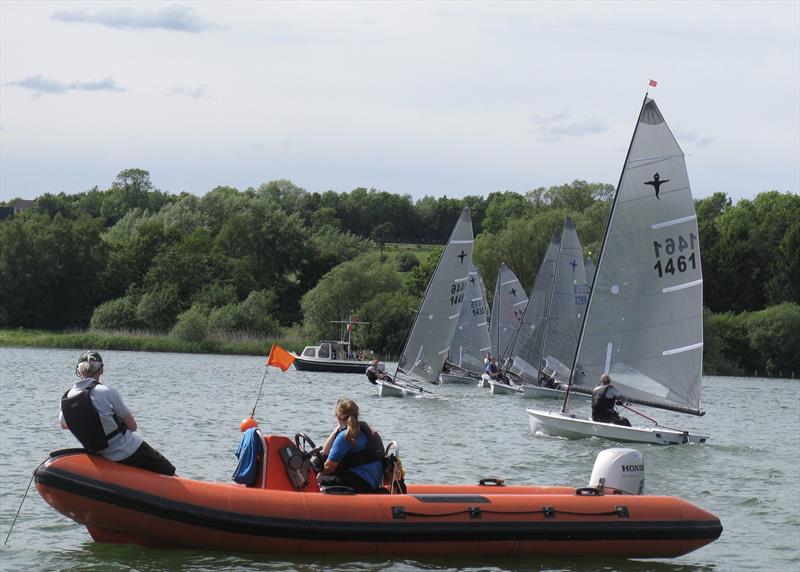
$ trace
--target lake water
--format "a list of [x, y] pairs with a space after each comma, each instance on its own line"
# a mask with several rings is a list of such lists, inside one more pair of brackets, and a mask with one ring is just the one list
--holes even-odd
[[[648, 410], [661, 424], [710, 435], [707, 445], [662, 447], [638, 444], [646, 466], [646, 493], [680, 496], [719, 516], [725, 529], [719, 540], [691, 554], [673, 560], [578, 560], [570, 558], [467, 559], [449, 558], [419, 560], [294, 557], [178, 550], [159, 550], [93, 543], [86, 529], [56, 512], [31, 488], [7, 546], [0, 547], [0, 570], [188, 570], [404, 571], [409, 570], [652, 570], [659, 571], [800, 570], [800, 382], [789, 380], [706, 377], [703, 392], [704, 418]], [[606, 447], [619, 445], [594, 439], [568, 441], [532, 435], [525, 409], [535, 404], [518, 396], [494, 396], [474, 386], [436, 387], [437, 399], [382, 399], [364, 376], [307, 373], [270, 368], [256, 414], [263, 430], [291, 435], [303, 430], [320, 444], [336, 422], [332, 413], [338, 397], [349, 396], [359, 404], [362, 418], [378, 428], [385, 440], [398, 440], [409, 482], [425, 483], [475, 483], [482, 477], [501, 477], [511, 484], [587, 486], [596, 455]], [[141, 435], [175, 464], [181, 476], [210, 481], [228, 481], [236, 463], [234, 452], [239, 439], [238, 424], [252, 409], [264, 370], [264, 358], [102, 351], [107, 368], [102, 381], [119, 389], [138, 420]], [[71, 434], [58, 428], [58, 400], [74, 379], [74, 364], [82, 350], [0, 348], [0, 533], [4, 540], [33, 470], [51, 450], [78, 446]]]

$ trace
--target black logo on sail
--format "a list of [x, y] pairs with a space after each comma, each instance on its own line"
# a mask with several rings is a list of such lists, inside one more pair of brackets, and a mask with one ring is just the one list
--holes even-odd
[[669, 179], [660, 180], [660, 174], [656, 172], [653, 176], [653, 180], [646, 182], [643, 184], [653, 186], [655, 193], [656, 198], [660, 201], [659, 193], [661, 184], [669, 182]]

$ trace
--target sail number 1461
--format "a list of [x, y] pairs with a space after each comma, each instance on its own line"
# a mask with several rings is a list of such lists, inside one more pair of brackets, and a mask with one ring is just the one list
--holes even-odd
[[683, 272], [696, 269], [697, 265], [696, 253], [697, 239], [695, 233], [689, 233], [688, 241], [683, 235], [678, 235], [677, 239], [671, 237], [661, 242], [657, 241], [653, 241], [654, 250], [657, 260], [653, 268], [658, 272], [659, 278], [667, 274], [673, 275], [677, 272]]

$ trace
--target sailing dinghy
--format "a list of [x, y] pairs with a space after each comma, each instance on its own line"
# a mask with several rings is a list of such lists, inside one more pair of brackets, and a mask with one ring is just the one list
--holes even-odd
[[376, 379], [380, 397], [420, 396], [433, 393], [423, 387], [422, 382], [433, 383], [437, 381], [449, 351], [454, 332], [459, 320], [467, 287], [472, 258], [473, 232], [469, 209], [464, 207], [429, 283], [402, 352], [394, 375]]
[[[498, 358], [498, 366], [502, 368], [513, 343], [513, 337], [520, 324], [528, 302], [528, 298], [522, 286], [514, 272], [503, 262], [497, 277], [494, 293], [490, 325], [491, 354]], [[478, 385], [482, 387], [493, 387], [497, 382], [484, 373]], [[500, 388], [497, 392], [492, 388], [492, 393], [506, 393], [511, 392], [514, 385], [509, 379], [508, 388]]]
[[491, 350], [489, 335], [487, 306], [485, 296], [485, 290], [481, 276], [474, 264], [470, 264], [470, 269], [465, 296], [460, 317], [456, 327], [445, 367], [449, 371], [443, 371], [440, 375], [440, 383], [468, 383], [473, 384], [481, 375], [484, 369], [484, 355]]
[[528, 299], [522, 286], [514, 272], [503, 262], [497, 278], [494, 293], [490, 323], [491, 354], [499, 358], [508, 355], [513, 335], [522, 318]]
[[541, 349], [554, 274], [555, 266], [560, 248], [561, 236], [557, 233], [553, 233], [549, 244], [536, 275], [521, 322], [515, 336], [510, 353], [512, 357], [507, 366], [507, 371], [521, 377], [526, 384], [538, 384], [541, 355]]
[[[541, 366], [536, 385], [525, 385], [523, 396], [528, 397], [553, 397], [563, 399], [565, 395], [565, 388], [569, 383], [571, 367], [579, 337], [589, 293], [584, 267], [582, 248], [575, 225], [568, 217], [564, 223], [561, 236], [558, 242], [558, 252], [552, 273], [552, 282], [548, 290], [547, 307], [543, 314], [543, 327], [538, 338], [537, 356], [534, 361]], [[590, 398], [591, 388], [574, 386], [573, 397], [586, 400]]]
[[[654, 101], [645, 95], [609, 216], [570, 379], [570, 385], [595, 385], [602, 373], [609, 373], [613, 384], [624, 396], [624, 401], [699, 416], [702, 363], [702, 277], [697, 222], [683, 153]], [[657, 425], [653, 427], [629, 427], [594, 421], [569, 412], [569, 389], [560, 412], [528, 409], [532, 430], [550, 435], [574, 438], [596, 436], [618, 441], [663, 444], [703, 443], [708, 437]]]

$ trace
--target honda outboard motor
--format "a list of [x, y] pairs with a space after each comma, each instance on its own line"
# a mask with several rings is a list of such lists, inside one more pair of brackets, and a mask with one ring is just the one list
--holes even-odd
[[642, 494], [644, 490], [645, 472], [642, 455], [638, 450], [623, 448], [611, 448], [602, 451], [596, 459], [591, 476], [589, 486], [599, 490], [612, 489], [616, 492], [628, 494]]

